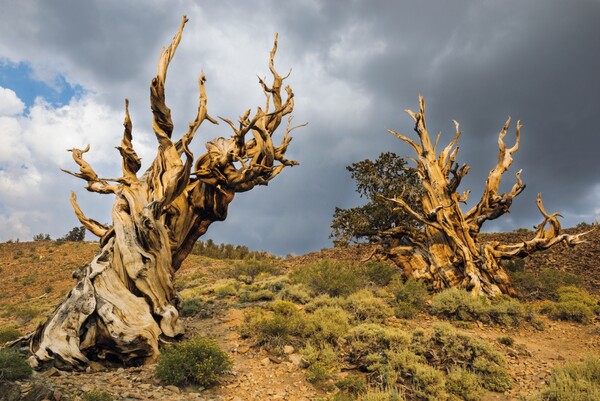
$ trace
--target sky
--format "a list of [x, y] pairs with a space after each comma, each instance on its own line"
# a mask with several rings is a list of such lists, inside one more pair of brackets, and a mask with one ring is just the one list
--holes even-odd
[[[0, 241], [15, 240], [27, 241], [40, 232], [57, 239], [79, 224], [69, 204], [70, 191], [74, 191], [86, 216], [109, 223], [113, 196], [86, 192], [84, 182], [59, 170], [78, 170], [66, 148], [91, 146], [87, 159], [101, 177], [114, 177], [120, 174], [120, 156], [115, 149], [123, 133], [124, 99], [129, 97], [135, 148], [147, 168], [155, 153], [156, 141], [151, 129], [148, 86], [155, 73], [160, 48], [169, 44], [184, 14], [190, 18], [166, 80], [166, 97], [174, 118], [176, 135], [184, 133], [197, 108], [197, 77], [205, 71], [209, 114], [236, 120], [248, 108], [254, 110], [264, 102], [257, 76], [268, 76], [268, 57], [276, 31], [279, 35], [279, 48], [275, 63], [281, 75], [292, 69], [287, 82], [295, 92], [294, 123], [309, 125], [295, 131], [287, 155], [301, 164], [287, 169], [268, 185], [238, 195], [230, 205], [227, 221], [212, 224], [204, 239], [243, 245], [281, 255], [300, 254], [331, 246], [330, 225], [335, 207], [350, 208], [367, 202], [358, 196], [346, 165], [390, 151], [408, 159], [413, 150], [386, 131], [392, 129], [415, 138], [413, 123], [404, 109], [418, 110], [418, 95], [423, 95], [427, 104], [428, 127], [432, 136], [441, 131], [443, 145], [454, 137], [453, 118], [461, 123], [460, 152], [456, 161], [472, 166], [458, 191], [472, 190], [467, 207], [478, 202], [488, 173], [497, 161], [497, 136], [508, 115], [523, 122], [521, 146], [503, 180], [503, 190], [509, 191], [520, 168], [527, 189], [513, 201], [511, 213], [484, 225], [484, 231], [507, 231], [532, 227], [543, 220], [534, 202], [539, 191], [549, 212], [560, 211], [564, 228], [596, 221], [600, 215], [600, 0], [571, 0], [438, 1], [426, 0], [205, 0], [90, 0], [20, 1], [0, 0], [0, 182]], [[191, 149], [200, 156], [207, 140], [232, 134], [224, 123], [214, 127], [201, 126]], [[514, 123], [505, 141], [514, 142]]]

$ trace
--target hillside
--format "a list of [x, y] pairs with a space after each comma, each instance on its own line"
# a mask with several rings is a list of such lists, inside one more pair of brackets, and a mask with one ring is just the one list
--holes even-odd
[[[178, 273], [176, 285], [184, 300], [199, 300], [201, 307], [189, 316], [182, 318], [186, 327], [186, 339], [202, 334], [215, 339], [234, 361], [231, 372], [221, 377], [219, 385], [209, 389], [169, 387], [154, 377], [154, 365], [140, 367], [105, 369], [95, 364], [89, 372], [65, 373], [52, 370], [35, 376], [34, 380], [24, 386], [27, 391], [40, 382], [53, 392], [54, 399], [79, 400], [84, 393], [99, 388], [112, 394], [116, 400], [156, 399], [171, 400], [330, 400], [336, 390], [334, 380], [359, 372], [349, 364], [324, 383], [308, 382], [305, 361], [299, 345], [292, 340], [278, 351], [260, 345], [256, 338], [240, 333], [249, 313], [269, 307], [270, 298], [255, 295], [268, 288], [276, 298], [276, 290], [290, 281], [284, 274], [324, 260], [332, 260], [353, 264], [370, 254], [370, 247], [364, 245], [348, 248], [333, 248], [277, 261], [268, 272], [248, 272], [248, 265], [240, 261], [218, 260], [191, 254]], [[518, 400], [535, 393], [544, 387], [553, 368], [572, 361], [576, 362], [589, 355], [600, 355], [600, 323], [598, 319], [586, 324], [558, 321], [539, 315], [540, 326], [536, 328], [526, 324], [508, 327], [477, 321], [472, 324], [463, 322], [455, 326], [466, 334], [489, 342], [504, 355], [513, 383], [512, 389], [502, 392], [485, 392], [483, 400]], [[96, 243], [31, 242], [33, 243], [0, 243], [0, 326], [12, 325], [24, 333], [32, 330], [70, 290], [73, 284], [71, 272], [91, 259], [97, 250]], [[560, 246], [528, 258], [523, 269], [538, 272], [546, 268], [561, 270], [582, 278], [585, 289], [595, 296], [600, 296], [600, 229], [588, 234], [588, 242], [572, 249]], [[409, 332], [420, 329], [429, 331], [445, 319], [420, 311], [414, 318], [387, 317], [382, 324]], [[523, 233], [484, 234], [489, 240], [520, 241]], [[498, 344], [498, 338], [511, 338], [511, 345]], [[310, 307], [298, 304], [301, 314]]]

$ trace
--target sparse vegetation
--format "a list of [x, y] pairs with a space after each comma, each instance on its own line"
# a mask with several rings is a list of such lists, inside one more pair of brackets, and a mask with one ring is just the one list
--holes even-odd
[[8, 381], [25, 379], [31, 375], [33, 371], [27, 362], [25, 356], [12, 348], [0, 349], [0, 380], [8, 380]]
[[600, 399], [600, 358], [596, 357], [588, 357], [580, 363], [569, 363], [563, 366], [554, 369], [548, 382], [548, 386], [533, 400], [546, 401], [592, 401]]
[[333, 297], [340, 296], [346, 297], [366, 285], [366, 277], [362, 268], [345, 263], [327, 260], [297, 268], [289, 275], [293, 283], [301, 283], [305, 285], [317, 294], [327, 294]]
[[594, 300], [588, 292], [582, 289], [572, 286], [559, 287], [556, 291], [557, 302], [545, 301], [540, 308], [541, 312], [549, 315], [552, 319], [578, 322], [581, 323], [590, 323], [596, 315], [600, 314], [600, 306], [598, 301]]
[[504, 326], [518, 326], [527, 316], [527, 312], [523, 305], [516, 300], [504, 295], [498, 296], [490, 300], [483, 296], [474, 296], [466, 291], [453, 288], [443, 291], [433, 296], [430, 312], [435, 315], [452, 320], [467, 321], [480, 321], [486, 323], [492, 323]]
[[227, 354], [221, 350], [217, 343], [213, 340], [202, 337], [198, 337], [190, 341], [168, 346], [162, 352], [158, 359], [156, 370], [156, 374], [158, 378], [168, 384], [180, 386], [185, 385], [196, 385], [204, 387], [210, 387], [216, 383], [219, 375], [229, 369], [232, 363]]
[[7, 342], [15, 340], [21, 336], [21, 334], [19, 330], [14, 326], [10, 325], [6, 326], [4, 326], [0, 327], [0, 345], [1, 345]]
[[520, 270], [512, 272], [511, 274], [517, 290], [520, 294], [520, 297], [525, 300], [532, 300], [536, 299], [545, 300], [556, 300], [558, 288], [564, 286], [573, 286], [581, 288], [583, 283], [581, 277], [565, 272], [559, 270], [546, 268], [537, 273], [529, 270]]

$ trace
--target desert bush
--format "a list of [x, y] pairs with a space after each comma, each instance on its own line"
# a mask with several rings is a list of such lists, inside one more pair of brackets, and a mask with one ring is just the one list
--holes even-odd
[[200, 298], [193, 298], [184, 300], [180, 313], [184, 317], [193, 316], [197, 316], [203, 318], [207, 318], [213, 315], [213, 305], [212, 301], [205, 301]]
[[110, 393], [103, 391], [98, 390], [94, 390], [84, 394], [82, 397], [82, 401], [113, 401], [114, 397]]
[[30, 376], [33, 372], [26, 360], [25, 356], [20, 353], [16, 350], [11, 348], [6, 348], [1, 350], [0, 351], [0, 380], [8, 380], [8, 381], [25, 379]]
[[569, 363], [563, 366], [554, 369], [548, 382], [547, 388], [542, 391], [538, 398], [540, 401], [589, 401], [600, 400], [600, 358], [596, 357], [588, 357], [579, 363]]
[[429, 363], [434, 366], [447, 369], [451, 367], [460, 367], [468, 370], [479, 376], [479, 382], [486, 390], [502, 392], [511, 388], [512, 382], [503, 356], [488, 343], [482, 340], [458, 331], [448, 324], [439, 324], [434, 326], [433, 334], [429, 338], [421, 331], [414, 331], [413, 336], [413, 342], [410, 348], [417, 354], [426, 356]]
[[290, 277], [293, 283], [301, 283], [307, 286], [317, 294], [327, 294], [333, 297], [341, 296], [346, 297], [366, 285], [367, 281], [364, 269], [345, 263], [326, 260], [311, 264], [302, 266], [291, 272]]
[[313, 295], [310, 289], [304, 284], [299, 283], [286, 286], [278, 293], [278, 298], [282, 300], [286, 300], [294, 302], [301, 304], [305, 304], [311, 301]]
[[158, 358], [156, 370], [156, 376], [161, 380], [168, 384], [180, 386], [183, 385], [196, 385], [204, 387], [208, 387], [216, 383], [218, 375], [229, 369], [233, 363], [225, 352], [221, 350], [216, 342], [207, 338], [201, 337], [195, 339], [187, 342], [171, 345], [164, 349]]
[[479, 320], [487, 306], [489, 301], [485, 297], [481, 296], [476, 297], [464, 290], [455, 288], [451, 288], [434, 295], [432, 299], [430, 312], [435, 315], [453, 320], [470, 321], [474, 321]]
[[433, 367], [426, 364], [426, 359], [422, 356], [416, 354], [405, 348], [398, 350], [392, 350], [385, 352], [384, 363], [380, 363], [374, 366], [376, 372], [382, 381], [386, 386], [393, 386], [397, 384], [402, 384], [408, 393], [413, 397], [420, 400], [430, 400], [430, 401], [446, 399], [445, 382], [444, 374]]
[[498, 340], [499, 343], [508, 346], [512, 346], [514, 343], [514, 338], [509, 336], [502, 336], [504, 337], [499, 337]]
[[3, 344], [7, 342], [15, 340], [20, 337], [21, 337], [21, 333], [20, 332], [16, 327], [12, 326], [2, 326], [4, 327], [0, 327], [0, 344]]
[[276, 275], [281, 274], [282, 271], [275, 261], [268, 259], [250, 259], [234, 265], [225, 269], [224, 268], [225, 277], [232, 278], [249, 283], [254, 282], [259, 275]]
[[306, 377], [309, 382], [316, 383], [321, 383], [332, 377], [333, 373], [337, 371], [337, 355], [331, 345], [325, 343], [315, 346], [310, 343], [309, 342], [302, 352], [309, 365], [306, 371]]
[[559, 320], [572, 321], [583, 323], [590, 323], [596, 314], [600, 313], [600, 308], [597, 301], [595, 301], [587, 291], [573, 286], [567, 286], [563, 287], [559, 287], [556, 291], [558, 302], [545, 301], [540, 308], [541, 312], [548, 314], [550, 318]]
[[274, 299], [276, 295], [272, 291], [265, 289], [261, 289], [256, 291], [244, 290], [240, 291], [239, 296], [239, 301], [245, 303], [249, 302], [266, 301], [270, 301]]
[[261, 309], [256, 309], [246, 313], [244, 322], [240, 328], [242, 336], [247, 337], [251, 336], [256, 337], [258, 343], [270, 347], [276, 347], [285, 345], [302, 336], [306, 331], [306, 319], [304, 315], [300, 313], [296, 305], [288, 301], [275, 301], [270, 304], [270, 311], [266, 311]]
[[410, 338], [408, 334], [400, 330], [371, 323], [365, 323], [351, 328], [346, 336], [347, 350], [348, 358], [349, 362], [357, 365], [362, 369], [374, 371], [376, 364], [381, 363], [384, 359], [384, 352], [387, 350], [397, 350], [407, 347], [410, 342]]
[[551, 319], [577, 322], [582, 323], [590, 323], [594, 315], [591, 309], [586, 305], [577, 301], [567, 301], [565, 302], [547, 302], [542, 305], [540, 311], [547, 314]]
[[463, 401], [480, 401], [483, 391], [483, 390], [479, 382], [479, 378], [474, 373], [462, 368], [453, 368], [448, 374], [446, 378], [445, 388], [448, 393], [453, 394]]
[[500, 295], [490, 300], [483, 296], [474, 297], [471, 293], [460, 289], [452, 288], [441, 292], [433, 296], [430, 312], [435, 315], [452, 320], [489, 322], [505, 326], [515, 326], [519, 324], [528, 317], [526, 308], [516, 300], [504, 295]]
[[367, 384], [366, 380], [364, 376], [358, 375], [349, 375], [344, 378], [337, 381], [334, 385], [341, 391], [350, 395], [357, 396], [367, 391]]
[[229, 296], [233, 296], [237, 294], [237, 289], [232, 285], [223, 285], [225, 286], [220, 286], [216, 288], [215, 289], [215, 293], [218, 298], [223, 298]]
[[582, 287], [584, 281], [579, 277], [575, 275], [554, 269], [545, 268], [538, 273], [530, 271], [518, 271], [510, 273], [516, 288], [520, 294], [520, 298], [528, 300], [539, 299], [549, 299], [556, 300], [557, 296], [556, 292], [559, 287], [566, 286]]
[[335, 344], [346, 335], [350, 327], [350, 316], [345, 310], [337, 306], [324, 306], [317, 309], [312, 313], [307, 316], [307, 325], [305, 335], [313, 341], [320, 343], [327, 342], [325, 343]]
[[338, 297], [332, 297], [327, 294], [323, 294], [318, 296], [314, 298], [308, 303], [303, 308], [308, 312], [313, 312], [317, 309], [323, 307], [329, 306], [334, 307], [338, 307], [343, 308], [345, 305], [345, 299]]
[[370, 282], [380, 286], [387, 286], [398, 273], [398, 268], [388, 263], [382, 262], [368, 262], [365, 267], [365, 273]]
[[422, 282], [410, 279], [405, 282], [397, 281], [392, 285], [392, 290], [395, 295], [396, 301], [394, 307], [396, 317], [401, 318], [411, 318], [424, 309], [429, 295], [426, 285]]
[[393, 310], [385, 300], [374, 296], [373, 292], [365, 289], [354, 293], [348, 296], [344, 303], [344, 309], [351, 313], [355, 321], [362, 322], [382, 323], [387, 318], [393, 315]]

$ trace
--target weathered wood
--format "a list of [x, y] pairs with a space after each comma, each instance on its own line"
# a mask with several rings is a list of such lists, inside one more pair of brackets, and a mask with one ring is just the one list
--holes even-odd
[[123, 139], [118, 149], [122, 159], [122, 177], [111, 179], [100, 178], [83, 157], [90, 148], [70, 150], [80, 169], [80, 173], [66, 172], [87, 182], [86, 190], [115, 196], [112, 212], [112, 227], [105, 226], [85, 216], [72, 193], [71, 202], [78, 218], [89, 231], [100, 237], [101, 250], [93, 260], [74, 273], [77, 283], [74, 288], [44, 324], [30, 337], [31, 365], [35, 367], [51, 364], [61, 368], [83, 369], [90, 359], [135, 364], [152, 362], [157, 358], [159, 337], [176, 337], [183, 332], [179, 319], [180, 300], [173, 285], [174, 274], [191, 251], [194, 244], [212, 223], [226, 219], [228, 206], [236, 193], [249, 190], [258, 185], [266, 185], [286, 167], [299, 164], [284, 157], [291, 138], [288, 134], [294, 129], [289, 118], [280, 147], [274, 146], [272, 137], [283, 118], [293, 111], [293, 91], [287, 86], [283, 97], [281, 92], [283, 79], [275, 70], [274, 62], [277, 46], [276, 36], [268, 65], [274, 80], [270, 87], [260, 78], [259, 83], [266, 96], [265, 111], [260, 106], [251, 118], [249, 109], [241, 118], [237, 127], [230, 121], [225, 119], [234, 132], [230, 138], [216, 138], [206, 144], [207, 152], [195, 159], [189, 146], [202, 122], [219, 123], [207, 113], [206, 79], [203, 73], [198, 81], [200, 95], [197, 116], [189, 124], [187, 132], [175, 143], [172, 139], [174, 129], [170, 110], [165, 103], [165, 85], [168, 67], [180, 41], [187, 20], [184, 16], [178, 31], [169, 47], [163, 49], [159, 60], [157, 76], [152, 80], [150, 97], [153, 116], [153, 128], [158, 144], [156, 157], [149, 168], [139, 177], [141, 162], [132, 145], [133, 128], [126, 101]]
[[469, 171], [468, 165], [457, 166], [456, 159], [458, 152], [458, 140], [461, 134], [459, 124], [455, 121], [455, 138], [438, 154], [437, 147], [440, 135], [432, 145], [426, 126], [425, 100], [419, 97], [420, 112], [405, 111], [414, 119], [418, 142], [400, 133], [390, 130], [393, 135], [410, 145], [416, 153], [414, 161], [424, 189], [424, 195], [421, 200], [423, 213], [415, 211], [401, 197], [389, 200], [425, 226], [424, 231], [418, 236], [407, 237], [407, 233], [389, 231], [386, 235], [396, 237], [391, 248], [381, 251], [381, 257], [391, 260], [403, 269], [405, 277], [426, 280], [436, 289], [454, 287], [466, 289], [477, 295], [482, 294], [493, 296], [500, 294], [516, 295], [509, 276], [500, 262], [513, 257], [523, 257], [561, 242], [571, 246], [583, 242], [583, 234], [571, 235], [562, 233], [557, 213], [550, 215], [545, 211], [540, 193], [537, 200], [538, 207], [545, 219], [537, 228], [534, 238], [519, 244], [502, 244], [495, 242], [479, 242], [478, 237], [481, 227], [486, 221], [495, 219], [508, 212], [514, 198], [524, 190], [525, 186], [521, 179], [521, 171], [516, 173], [516, 181], [510, 192], [499, 194], [499, 188], [502, 177], [512, 163], [512, 155], [519, 149], [521, 124], [517, 122], [515, 134], [515, 144], [508, 149], [504, 142], [511, 122], [510, 117], [501, 130], [498, 140], [498, 162], [490, 172], [480, 201], [466, 213], [461, 210], [460, 203], [466, 203], [470, 191], [460, 194], [456, 191], [462, 179]]

